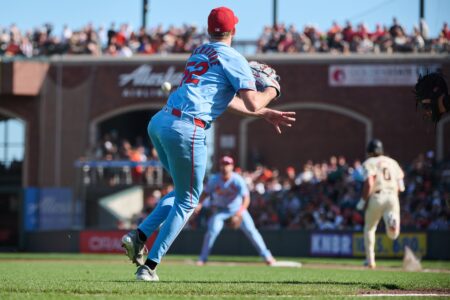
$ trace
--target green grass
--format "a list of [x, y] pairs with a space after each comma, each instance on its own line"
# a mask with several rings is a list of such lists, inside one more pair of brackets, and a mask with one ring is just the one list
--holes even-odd
[[[0, 299], [77, 299], [85, 297], [99, 299], [146, 299], [150, 298], [173, 299], [213, 298], [218, 299], [262, 299], [266, 298], [287, 299], [306, 297], [333, 298], [344, 298], [366, 292], [385, 291], [405, 291], [409, 290], [450, 292], [450, 262], [424, 262], [424, 268], [443, 269], [443, 273], [431, 272], [404, 272], [400, 269], [401, 261], [378, 261], [378, 265], [386, 267], [373, 271], [356, 268], [361, 265], [361, 260], [347, 259], [318, 259], [314, 258], [292, 259], [303, 262], [304, 268], [272, 268], [264, 265], [255, 257], [228, 257], [218, 256], [212, 257], [211, 261], [226, 263], [199, 267], [188, 263], [197, 257], [191, 256], [168, 256], [158, 268], [158, 275], [162, 281], [156, 283], [136, 282], [134, 278], [135, 268], [127, 262], [124, 256], [114, 255], [44, 254], [4, 254], [0, 255]], [[341, 263], [345, 268], [340, 268]]]

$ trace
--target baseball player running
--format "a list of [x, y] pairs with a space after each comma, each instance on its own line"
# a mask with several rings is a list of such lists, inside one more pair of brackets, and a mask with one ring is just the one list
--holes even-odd
[[387, 236], [391, 239], [396, 240], [400, 233], [400, 207], [398, 193], [405, 190], [403, 179], [404, 174], [398, 163], [393, 159], [383, 155], [383, 146], [381, 140], [375, 139], [370, 141], [367, 147], [367, 153], [369, 157], [363, 164], [365, 175], [365, 179], [362, 198], [357, 205], [357, 208], [361, 210], [365, 208], [365, 215], [364, 238], [366, 256], [366, 260], [365, 264], [372, 269], [376, 268], [374, 246], [375, 248], [375, 234], [379, 220], [383, 217], [385, 224]]
[[225, 222], [230, 220], [232, 228], [241, 229], [257, 250], [259, 254], [269, 266], [276, 262], [271, 253], [267, 248], [263, 240], [261, 235], [256, 228], [252, 218], [247, 209], [250, 203], [250, 197], [247, 185], [242, 177], [233, 171], [234, 167], [234, 161], [232, 157], [228, 156], [223, 156], [220, 161], [220, 173], [212, 176], [208, 182], [203, 192], [200, 197], [199, 204], [195, 210], [198, 214], [202, 207], [202, 203], [208, 196], [212, 198], [214, 204], [219, 210], [210, 219], [208, 223], [208, 229], [205, 235], [201, 252], [197, 265], [204, 265], [216, 239], [223, 228]]
[[[256, 78], [253, 74], [248, 62], [244, 57], [231, 47], [238, 19], [230, 8], [220, 7], [211, 11], [208, 18], [208, 30], [211, 42], [203, 45], [194, 50], [186, 63], [184, 75], [177, 90], [170, 94], [167, 104], [158, 113], [153, 116], [148, 126], [148, 133], [163, 166], [172, 177], [175, 187], [174, 191], [163, 197], [150, 215], [139, 225], [138, 229], [123, 236], [122, 242], [127, 255], [137, 266], [136, 279], [146, 281], [158, 281], [156, 267], [182, 229], [197, 205], [202, 191], [206, 167], [206, 131], [212, 122], [227, 109], [238, 114], [260, 117], [274, 125], [277, 131], [281, 132], [280, 126], [291, 126], [296, 112], [284, 112], [265, 108], [269, 103], [280, 95], [280, 87], [277, 81], [266, 77], [262, 74]], [[145, 240], [160, 227], [160, 231], [146, 259]], [[258, 81], [260, 92], [255, 88]]]

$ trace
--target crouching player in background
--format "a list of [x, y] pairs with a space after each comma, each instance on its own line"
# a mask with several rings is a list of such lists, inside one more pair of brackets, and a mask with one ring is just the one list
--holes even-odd
[[376, 268], [374, 246], [375, 248], [375, 234], [379, 220], [383, 217], [388, 237], [393, 240], [397, 239], [400, 233], [400, 207], [398, 194], [405, 190], [403, 179], [404, 174], [398, 163], [394, 159], [384, 156], [383, 146], [380, 140], [375, 139], [370, 141], [367, 147], [367, 153], [369, 158], [364, 162], [363, 166], [365, 174], [365, 179], [362, 198], [357, 205], [357, 208], [361, 210], [365, 209], [364, 243], [365, 243], [366, 260], [365, 264], [372, 269]]
[[218, 211], [209, 219], [207, 233], [205, 235], [201, 253], [197, 265], [204, 265], [216, 239], [223, 228], [225, 223], [229, 223], [230, 227], [237, 229], [241, 229], [268, 265], [274, 264], [275, 260], [263, 241], [261, 234], [257, 231], [252, 218], [247, 209], [250, 203], [250, 195], [246, 184], [243, 178], [238, 174], [234, 172], [234, 159], [228, 156], [223, 156], [220, 161], [220, 173], [212, 176], [205, 187], [200, 197], [199, 204], [196, 209], [196, 214], [202, 209], [202, 203], [208, 196], [212, 198]]

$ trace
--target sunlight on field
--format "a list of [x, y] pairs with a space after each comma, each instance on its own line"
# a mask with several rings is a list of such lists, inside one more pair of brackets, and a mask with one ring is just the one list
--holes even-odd
[[251, 298], [258, 299], [270, 297], [295, 297], [308, 296], [321, 297], [359, 295], [382, 293], [410, 293], [450, 295], [450, 262], [424, 262], [424, 266], [429, 272], [402, 272], [401, 261], [387, 260], [379, 261], [380, 269], [373, 271], [362, 268], [360, 260], [350, 259], [337, 259], [287, 258], [282, 259], [302, 262], [304, 268], [273, 268], [267, 266], [256, 257], [235, 257], [213, 256], [209, 265], [198, 267], [194, 264], [196, 256], [169, 256], [157, 270], [161, 281], [157, 283], [143, 283], [134, 281], [135, 268], [119, 255], [37, 254], [4, 254], [0, 255], [0, 299], [19, 298], [47, 299], [52, 298], [64, 299], [87, 296], [114, 299], [133, 299], [154, 296], [170, 299], [183, 299], [195, 297], [218, 298]]

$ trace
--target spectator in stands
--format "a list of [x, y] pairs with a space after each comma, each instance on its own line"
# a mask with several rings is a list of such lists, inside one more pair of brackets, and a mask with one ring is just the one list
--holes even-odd
[[399, 23], [396, 17], [393, 18], [393, 23], [390, 28], [389, 31], [390, 34], [394, 39], [400, 34], [404, 36], [405, 35], [405, 31], [401, 25]]
[[425, 48], [425, 41], [423, 37], [420, 32], [419, 28], [415, 27], [414, 27], [413, 31], [414, 33], [411, 39], [411, 45], [413, 49], [414, 52], [423, 52]]
[[[0, 55], [33, 57], [44, 55], [67, 54], [76, 55], [80, 54], [97, 56], [103, 55], [128, 57], [137, 54], [176, 53], [186, 53], [207, 41], [207, 35], [203, 31], [199, 32], [195, 25], [185, 25], [178, 27], [170, 26], [166, 31], [161, 24], [148, 30], [141, 28], [135, 33], [128, 24], [122, 24], [118, 30], [113, 22], [107, 31], [101, 26], [95, 31], [92, 24], [88, 24], [81, 29], [73, 29], [64, 24], [61, 34], [56, 37], [51, 24], [45, 24], [41, 27], [22, 34], [17, 26], [13, 24], [8, 28], [0, 29]], [[292, 24], [288, 28], [283, 24], [279, 24], [274, 27], [266, 26], [256, 44], [258, 53], [273, 52], [292, 53], [296, 52], [307, 53], [313, 52], [338, 53], [346, 54], [352, 52], [362, 53], [423, 52], [432, 52], [441, 53], [450, 51], [450, 35], [447, 23], [444, 23], [439, 36], [435, 38], [429, 38], [428, 27], [424, 20], [420, 21], [419, 28], [415, 28], [409, 36], [395, 17], [390, 28], [377, 24], [374, 32], [369, 32], [368, 27], [361, 23], [355, 29], [349, 20], [343, 29], [337, 22], [333, 22], [331, 28], [322, 34], [316, 25], [307, 24], [302, 31], [298, 31]]]

